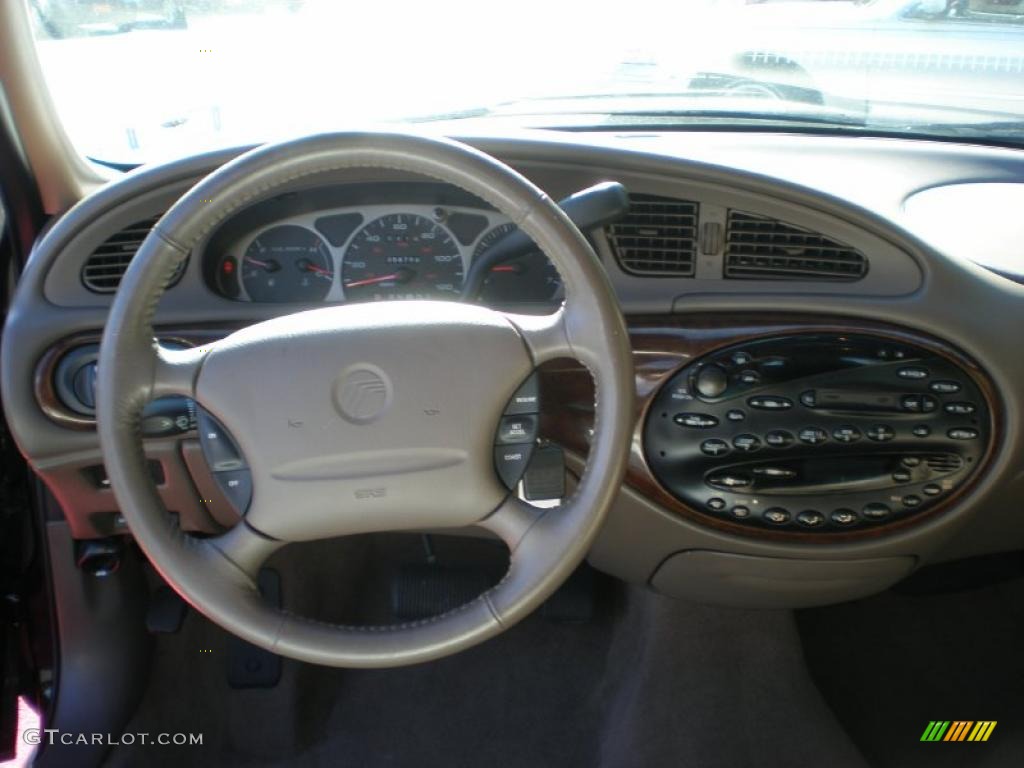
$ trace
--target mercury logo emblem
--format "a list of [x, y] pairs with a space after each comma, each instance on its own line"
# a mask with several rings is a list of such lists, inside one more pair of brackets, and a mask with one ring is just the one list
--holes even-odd
[[333, 397], [336, 408], [343, 417], [352, 423], [363, 424], [372, 422], [384, 413], [391, 404], [392, 396], [392, 387], [389, 379], [385, 373], [375, 366], [360, 364], [347, 369], [337, 378], [333, 390]]

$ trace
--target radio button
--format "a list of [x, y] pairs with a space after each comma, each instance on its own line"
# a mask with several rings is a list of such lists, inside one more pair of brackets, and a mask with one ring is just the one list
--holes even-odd
[[833, 430], [832, 436], [836, 441], [844, 443], [851, 443], [861, 439], [862, 435], [859, 429], [855, 427], [843, 425]]
[[733, 439], [733, 445], [736, 450], [747, 453], [753, 452], [757, 450], [761, 447], [761, 441], [757, 436], [749, 434], [744, 434], [738, 436]]
[[931, 429], [928, 425], [923, 424], [913, 426], [912, 433], [915, 437], [922, 438], [928, 437], [931, 433]]
[[944, 407], [945, 412], [956, 415], [968, 415], [972, 414], [977, 410], [974, 404], [967, 402], [952, 402], [946, 404]]
[[711, 428], [718, 425], [718, 419], [712, 415], [697, 413], [679, 413], [674, 416], [675, 423], [683, 427], [704, 429]]
[[812, 528], [821, 526], [825, 521], [825, 517], [819, 512], [812, 510], [806, 510], [799, 513], [796, 518], [801, 525]]
[[926, 368], [920, 367], [912, 366], [899, 369], [897, 373], [899, 377], [904, 379], [919, 380], [925, 379], [929, 376], [929, 372]]
[[832, 512], [831, 517], [832, 521], [837, 524], [843, 526], [852, 524], [857, 521], [857, 516], [854, 511], [847, 509], [838, 509]]
[[962, 387], [958, 382], [946, 380], [932, 381], [929, 386], [932, 391], [939, 394], [954, 394], [960, 391]]
[[886, 425], [873, 425], [866, 430], [866, 434], [869, 439], [879, 442], [884, 442], [892, 440], [895, 436], [894, 430], [890, 427]]
[[715, 438], [704, 441], [701, 445], [701, 451], [706, 455], [715, 457], [724, 455], [728, 453], [730, 449], [729, 444], [723, 440]]
[[752, 481], [750, 477], [743, 475], [734, 475], [725, 474], [721, 475], [715, 475], [708, 478], [708, 483], [712, 485], [727, 488], [741, 488], [749, 486]]
[[731, 513], [733, 516], [739, 519], [744, 519], [749, 517], [750, 511], [748, 507], [743, 505], [739, 505], [732, 508]]
[[898, 470], [892, 473], [892, 477], [893, 481], [899, 483], [907, 483], [911, 481], [912, 477], [911, 473], [905, 470]]
[[815, 445], [826, 442], [828, 438], [828, 433], [823, 429], [815, 427], [800, 429], [799, 436], [800, 441], [806, 444]]
[[915, 508], [921, 504], [922, 502], [921, 498], [915, 495], [906, 495], [901, 500], [904, 507], [909, 508]]
[[937, 402], [931, 395], [923, 395], [912, 394], [902, 396], [900, 403], [903, 411], [914, 413], [929, 413], [934, 411], [937, 406]]
[[707, 501], [707, 507], [714, 511], [720, 511], [724, 509], [726, 505], [726, 503], [724, 499], [717, 497], [713, 497]]
[[932, 483], [924, 486], [922, 490], [925, 495], [930, 496], [936, 496], [941, 494], [942, 490], [940, 486], [936, 484]]
[[772, 447], [781, 448], [789, 446], [794, 442], [794, 436], [789, 432], [785, 430], [775, 430], [768, 432], [765, 436], [765, 443]]
[[750, 407], [761, 410], [770, 410], [777, 411], [790, 409], [793, 404], [789, 398], [767, 395], [750, 397], [747, 402]]
[[870, 503], [865, 505], [862, 511], [864, 516], [873, 520], [880, 520], [889, 516], [891, 512], [890, 508], [886, 505], [881, 503]]
[[739, 422], [745, 420], [746, 414], [743, 410], [739, 409], [731, 409], [726, 413], [726, 417], [729, 421], [734, 422]]
[[978, 438], [978, 430], [971, 428], [965, 428], [961, 427], [948, 430], [947, 434], [951, 439], [960, 440], [972, 440]]
[[776, 507], [766, 510], [763, 514], [763, 518], [769, 522], [778, 525], [784, 524], [790, 520], [790, 515], [788, 511], [782, 508]]
[[758, 385], [761, 381], [761, 375], [756, 370], [746, 369], [739, 374], [739, 381], [744, 384], [749, 385]]
[[791, 479], [797, 476], [797, 471], [786, 467], [768, 466], [759, 466], [752, 469], [753, 474], [765, 477], [780, 479]]

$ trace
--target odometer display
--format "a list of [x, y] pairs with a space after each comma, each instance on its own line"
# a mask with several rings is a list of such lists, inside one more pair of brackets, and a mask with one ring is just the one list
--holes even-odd
[[457, 298], [461, 292], [463, 277], [463, 263], [458, 247], [450, 234], [443, 228], [425, 217], [413, 214], [389, 214], [370, 222], [355, 235], [344, 255], [342, 269], [342, 286], [347, 300], [424, 299]]

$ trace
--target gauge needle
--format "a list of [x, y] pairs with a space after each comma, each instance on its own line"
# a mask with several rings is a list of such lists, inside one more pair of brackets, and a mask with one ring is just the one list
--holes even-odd
[[351, 288], [393, 281], [400, 282], [408, 281], [413, 275], [412, 270], [403, 269], [390, 274], [377, 277], [371, 277], [359, 280], [344, 283], [344, 288]]
[[248, 263], [252, 264], [269, 272], [273, 272], [280, 269], [280, 265], [274, 260], [263, 261], [247, 255], [244, 260]]
[[398, 280], [400, 276], [396, 273], [377, 277], [366, 278], [361, 280], [351, 281], [344, 284], [344, 287], [349, 288], [357, 287]]
[[312, 272], [316, 274], [329, 277], [333, 277], [333, 273], [329, 270], [321, 267], [310, 262], [306, 261], [300, 265], [303, 270]]
[[497, 265], [491, 268], [491, 272], [508, 273], [517, 273], [521, 270], [517, 266], [513, 265]]

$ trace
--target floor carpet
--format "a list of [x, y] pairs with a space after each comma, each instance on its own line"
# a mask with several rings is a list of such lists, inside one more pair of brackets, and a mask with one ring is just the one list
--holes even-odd
[[[421, 666], [385, 671], [331, 670], [286, 661], [281, 682], [273, 689], [237, 690], [227, 686], [224, 659], [229, 637], [221, 630], [193, 612], [179, 634], [158, 637], [149, 691], [127, 730], [155, 732], [200, 731], [205, 735], [202, 747], [119, 746], [108, 757], [107, 766], [367, 766], [537, 768], [544, 765], [607, 768], [647, 766], [779, 766], [867, 766], [810, 679], [793, 614], [707, 607], [674, 601], [606, 579], [598, 579], [598, 608], [592, 620], [573, 624], [534, 616], [494, 640], [456, 656]], [[285, 603], [290, 608], [334, 620], [379, 620], [386, 611], [389, 576], [400, 564], [422, 556], [415, 538], [321, 544], [275, 563], [283, 577]], [[493, 563], [496, 555], [482, 545], [447, 547], [442, 543], [437, 550], [440, 560], [464, 566], [469, 559]]]

